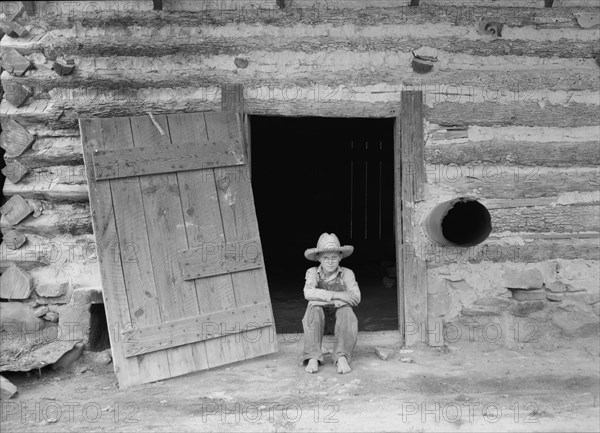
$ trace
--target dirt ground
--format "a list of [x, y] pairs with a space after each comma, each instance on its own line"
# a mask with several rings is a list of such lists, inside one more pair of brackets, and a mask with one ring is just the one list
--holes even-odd
[[306, 374], [296, 361], [303, 342], [298, 334], [279, 335], [279, 352], [273, 355], [155, 383], [120, 390], [117, 386], [112, 364], [93, 363], [82, 358], [68, 371], [44, 371], [40, 373], [6, 375], [20, 390], [12, 400], [2, 402], [2, 432], [99, 431], [117, 432], [164, 431], [443, 431], [600, 431], [600, 351], [598, 338], [561, 340], [541, 348], [534, 343], [517, 344], [509, 348], [498, 344], [462, 342], [443, 348], [425, 347], [395, 352], [388, 360], [381, 360], [374, 351], [375, 347], [394, 348], [397, 338], [396, 332], [360, 333], [351, 374], [337, 375], [329, 356], [318, 374]]

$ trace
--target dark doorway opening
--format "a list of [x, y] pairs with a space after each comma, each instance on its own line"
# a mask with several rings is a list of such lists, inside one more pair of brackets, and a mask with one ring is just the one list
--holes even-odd
[[324, 232], [335, 233], [343, 244], [352, 244], [355, 248], [354, 254], [340, 263], [355, 272], [362, 296], [362, 303], [354, 309], [359, 320], [359, 331], [370, 331], [398, 329], [397, 293], [395, 277], [394, 184], [394, 119], [382, 119], [251, 116], [251, 170], [255, 202], [277, 332], [302, 332], [301, 320], [308, 302], [303, 297], [304, 276], [307, 269], [318, 264], [305, 259], [303, 253], [308, 248], [314, 247], [320, 234]]
[[88, 341], [86, 346], [86, 350], [91, 351], [102, 351], [111, 347], [110, 345], [109, 334], [107, 323], [107, 319], [104, 304], [92, 303], [90, 306], [90, 325]]

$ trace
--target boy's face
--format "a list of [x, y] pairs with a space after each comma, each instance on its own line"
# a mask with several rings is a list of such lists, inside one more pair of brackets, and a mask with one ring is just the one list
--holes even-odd
[[318, 255], [319, 261], [326, 272], [332, 272], [336, 270], [338, 266], [341, 259], [342, 254], [338, 252], [334, 252], [332, 253], [322, 253]]

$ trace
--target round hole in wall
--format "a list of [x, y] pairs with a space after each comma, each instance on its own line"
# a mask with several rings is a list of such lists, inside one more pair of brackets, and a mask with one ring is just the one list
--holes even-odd
[[467, 246], [472, 246], [483, 242], [490, 234], [492, 229], [491, 222], [491, 217], [487, 208], [475, 199], [466, 197], [462, 197], [451, 200], [439, 204], [429, 214], [425, 222], [426, 231], [432, 240], [442, 245]]

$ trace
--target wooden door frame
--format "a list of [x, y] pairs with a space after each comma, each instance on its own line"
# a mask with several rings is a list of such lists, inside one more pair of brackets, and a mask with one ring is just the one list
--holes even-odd
[[[398, 320], [400, 346], [411, 346], [421, 343], [431, 343], [432, 335], [427, 333], [432, 326], [438, 331], [438, 324], [428, 324], [427, 311], [427, 282], [425, 261], [416, 254], [418, 249], [414, 239], [413, 228], [414, 204], [422, 200], [425, 180], [423, 117], [423, 91], [401, 91], [401, 102], [400, 113], [395, 117], [394, 128], [394, 224], [396, 251]], [[243, 134], [245, 139], [249, 174], [251, 169], [251, 131], [250, 112], [246, 111], [244, 104], [243, 89], [242, 84], [224, 84], [222, 88], [222, 109], [240, 112], [243, 117]]]
[[411, 346], [428, 342], [427, 338], [433, 337], [428, 334], [427, 301], [427, 277], [425, 260], [419, 256], [419, 246], [416, 241], [413, 229], [414, 225], [414, 211], [415, 203], [423, 200], [425, 177], [423, 121], [423, 91], [401, 91], [401, 110], [395, 121], [394, 146], [395, 225], [396, 241], [397, 287], [400, 340], [402, 345]]

